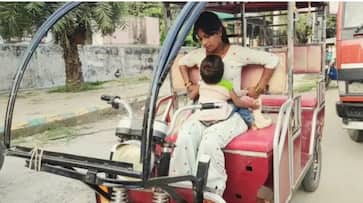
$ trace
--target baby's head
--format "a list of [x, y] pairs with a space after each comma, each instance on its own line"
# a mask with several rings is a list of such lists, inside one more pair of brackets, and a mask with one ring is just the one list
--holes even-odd
[[200, 74], [203, 81], [207, 84], [216, 84], [220, 82], [223, 76], [224, 70], [224, 64], [220, 56], [216, 55], [207, 55], [203, 60], [201, 64], [200, 70]]

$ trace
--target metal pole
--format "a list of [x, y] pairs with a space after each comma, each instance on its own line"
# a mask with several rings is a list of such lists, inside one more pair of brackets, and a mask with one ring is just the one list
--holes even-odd
[[[170, 3], [166, 2], [163, 2], [163, 10], [165, 26], [165, 31], [168, 31], [170, 27], [171, 21], [171, 8]], [[173, 84], [172, 71], [169, 72], [169, 78], [168, 76], [169, 81], [170, 93], [172, 95], [176, 95], [176, 94], [173, 87], [174, 86]], [[178, 107], [177, 102], [177, 98], [176, 101], [176, 107]]]
[[[326, 26], [327, 16], [327, 12], [328, 10], [326, 5], [324, 5], [323, 8], [322, 25], [322, 37], [321, 41], [322, 45], [322, 55], [321, 66], [321, 70], [323, 70], [324, 70], [325, 66], [326, 54]], [[324, 72], [325, 71], [322, 71], [322, 74], [325, 75]]]
[[245, 4], [243, 1], [241, 4], [241, 21], [242, 27], [241, 25], [242, 33], [242, 45], [245, 46], [246, 46], [247, 26], [246, 18], [245, 13]]
[[288, 23], [287, 34], [288, 42], [287, 57], [288, 77], [288, 94], [289, 98], [293, 98], [293, 68], [294, 62], [293, 64], [294, 54], [294, 16], [295, 2], [290, 1], [289, 3], [288, 1]]

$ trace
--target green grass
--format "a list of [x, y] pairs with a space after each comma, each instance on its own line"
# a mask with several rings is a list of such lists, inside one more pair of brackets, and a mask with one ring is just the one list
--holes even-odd
[[311, 91], [312, 89], [316, 87], [316, 83], [314, 82], [308, 82], [310, 83], [306, 83], [294, 88], [294, 91], [298, 92], [298, 93]]
[[87, 82], [83, 83], [79, 86], [69, 86], [67, 85], [58, 87], [54, 89], [48, 91], [48, 93], [59, 93], [74, 92], [78, 92], [94, 90], [102, 88], [102, 85], [108, 81], [97, 81], [95, 82]]
[[79, 134], [78, 130], [74, 129], [75, 128], [66, 127], [58, 125], [54, 125], [50, 126], [47, 131], [30, 136], [25, 137], [21, 137], [13, 141], [14, 145], [21, 144], [24, 146], [33, 147], [41, 147], [45, 145], [50, 141], [64, 139], [68, 141], [78, 136]]
[[121, 85], [123, 86], [125, 85], [129, 85], [131, 83], [136, 84], [145, 82], [150, 80], [150, 76], [146, 76], [144, 75], [142, 76], [130, 77], [117, 79], [116, 81]]

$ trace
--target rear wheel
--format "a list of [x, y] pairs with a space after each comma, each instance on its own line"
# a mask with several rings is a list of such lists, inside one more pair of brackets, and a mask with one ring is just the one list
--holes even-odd
[[322, 156], [321, 143], [320, 139], [317, 139], [315, 146], [315, 148], [313, 154], [313, 160], [311, 165], [308, 171], [303, 180], [302, 184], [305, 191], [309, 192], [313, 192], [317, 189], [319, 185], [321, 172], [322, 166]]
[[363, 142], [363, 130], [348, 129], [348, 133], [351, 139], [356, 142]]

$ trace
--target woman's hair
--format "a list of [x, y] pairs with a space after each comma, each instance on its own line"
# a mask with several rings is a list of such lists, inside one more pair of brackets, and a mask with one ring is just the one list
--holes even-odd
[[224, 70], [224, 64], [220, 56], [216, 55], [207, 55], [203, 60], [201, 64], [200, 73], [202, 80], [207, 84], [216, 84], [220, 82], [223, 76]]
[[209, 35], [213, 35], [219, 32], [220, 31], [222, 31], [222, 41], [227, 44], [229, 44], [229, 40], [226, 33], [226, 30], [221, 21], [215, 13], [207, 11], [203, 11], [195, 23], [193, 29], [193, 34], [192, 32], [193, 40], [198, 43], [197, 34], [198, 30], [200, 29], [205, 33]]

